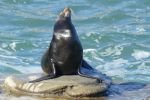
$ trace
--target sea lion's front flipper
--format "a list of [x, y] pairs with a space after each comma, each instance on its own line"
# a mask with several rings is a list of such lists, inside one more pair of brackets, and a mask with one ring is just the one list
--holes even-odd
[[42, 77], [34, 80], [32, 81], [28, 81], [31, 83], [37, 82], [50, 79], [57, 77], [56, 74], [56, 70], [55, 65], [53, 59], [51, 59], [52, 66], [53, 72], [48, 74], [48, 75]]

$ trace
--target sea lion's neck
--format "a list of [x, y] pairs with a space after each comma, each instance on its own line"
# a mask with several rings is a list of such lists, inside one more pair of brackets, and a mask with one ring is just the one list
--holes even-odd
[[59, 32], [57, 31], [62, 30], [71, 29], [73, 26], [72, 22], [67, 20], [59, 20], [55, 23], [54, 28], [54, 32]]

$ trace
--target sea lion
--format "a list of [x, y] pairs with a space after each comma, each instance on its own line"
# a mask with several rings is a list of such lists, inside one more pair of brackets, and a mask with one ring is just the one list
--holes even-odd
[[71, 11], [69, 8], [65, 8], [59, 15], [57, 20], [54, 26], [52, 39], [49, 47], [45, 54], [43, 56], [41, 61], [41, 65], [44, 72], [47, 73], [47, 76], [42, 77], [38, 79], [31, 81], [32, 82], [36, 82], [44, 80], [50, 79], [63, 75], [72, 75], [77, 74], [84, 77], [93, 78], [98, 79], [96, 80], [101, 81], [99, 78], [88, 75], [81, 73], [80, 68], [80, 67], [84, 67], [90, 70], [94, 69], [84, 60], [83, 59], [83, 49], [79, 39], [75, 28], [71, 20]]

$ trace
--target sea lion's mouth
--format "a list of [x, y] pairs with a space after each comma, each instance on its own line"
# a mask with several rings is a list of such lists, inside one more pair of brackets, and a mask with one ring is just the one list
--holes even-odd
[[71, 9], [70, 8], [66, 8], [62, 11], [64, 12], [61, 12], [59, 16], [61, 17], [68, 18], [66, 17], [71, 17]]

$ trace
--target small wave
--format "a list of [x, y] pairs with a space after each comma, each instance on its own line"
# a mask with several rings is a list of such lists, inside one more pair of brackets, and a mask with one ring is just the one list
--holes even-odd
[[0, 48], [0, 54], [3, 53], [4, 55], [4, 53], [8, 55], [11, 55], [13, 53], [8, 50]]
[[[3, 45], [3, 48], [5, 46], [4, 50], [8, 50], [7, 49], [10, 51], [16, 52], [17, 51], [31, 49], [35, 49], [39, 47], [39, 44], [36, 43], [36, 40], [29, 40], [28, 41], [26, 40], [27, 41], [23, 40], [16, 41], [12, 40], [9, 44], [8, 42], [8, 45]], [[42, 41], [42, 43], [43, 43], [43, 42]]]
[[114, 46], [107, 48], [102, 52], [100, 54], [103, 56], [118, 56], [122, 54], [123, 47], [118, 45], [119, 46]]
[[92, 52], [96, 52], [96, 49], [95, 49], [89, 48], [91, 49], [84, 49], [83, 52], [85, 53]]
[[133, 52], [132, 55], [135, 59], [139, 60], [150, 57], [150, 52], [138, 50], [134, 50], [134, 54]]
[[98, 51], [95, 49], [89, 48], [91, 49], [84, 49], [83, 51], [86, 55], [89, 54], [90, 54], [90, 58], [91, 56], [94, 60], [98, 61], [103, 62], [105, 61], [100, 57], [98, 55]]
[[104, 64], [100, 65], [99, 65], [95, 68], [98, 69], [100, 71], [106, 72], [104, 73], [107, 74], [109, 76], [117, 76], [121, 78], [122, 78], [126, 75], [124, 74], [128, 71], [124, 68], [124, 64], [125, 65], [129, 63], [128, 60], [127, 60], [121, 58], [114, 60], [111, 62], [105, 62]]

